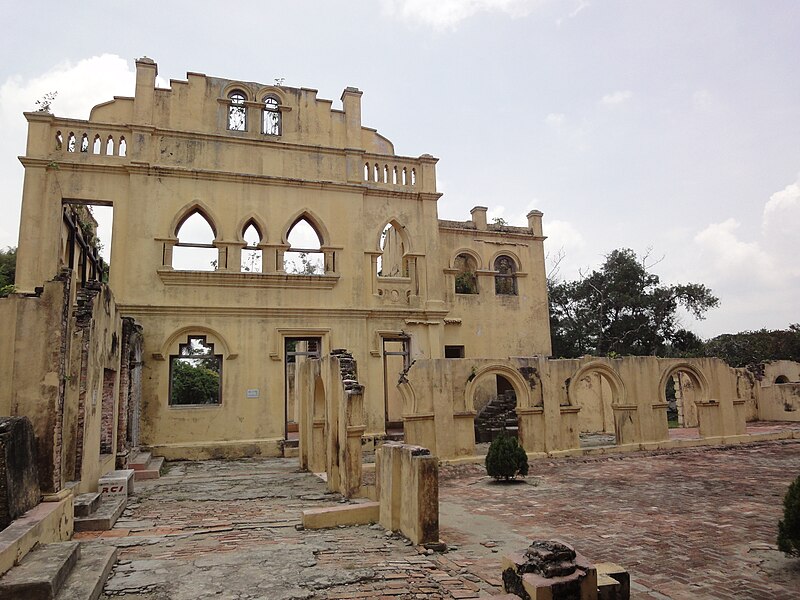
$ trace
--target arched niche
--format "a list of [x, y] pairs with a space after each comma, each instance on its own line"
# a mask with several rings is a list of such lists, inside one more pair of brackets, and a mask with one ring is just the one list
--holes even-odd
[[[659, 382], [659, 398], [671, 405], [673, 399], [668, 397], [668, 386], [672, 388], [674, 395], [674, 404], [677, 412], [677, 427], [699, 427], [699, 418], [695, 402], [707, 402], [710, 398], [710, 391], [708, 381], [704, 374], [695, 365], [685, 362], [675, 364], [669, 365], [663, 372]], [[670, 411], [668, 407], [668, 417]]]

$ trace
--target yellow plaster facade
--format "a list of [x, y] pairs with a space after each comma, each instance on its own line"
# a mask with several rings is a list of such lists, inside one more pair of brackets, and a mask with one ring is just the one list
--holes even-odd
[[[472, 357], [550, 354], [541, 213], [531, 211], [527, 228], [487, 224], [485, 207], [476, 207], [465, 222], [437, 219], [436, 159], [426, 153], [418, 157], [396, 155], [391, 141], [361, 123], [361, 91], [346, 87], [338, 110], [314, 90], [227, 80], [193, 73], [163, 89], [155, 87], [157, 65], [147, 58], [138, 60], [135, 97], [118, 97], [93, 109], [88, 122], [28, 112], [29, 136], [24, 158], [25, 178], [16, 285], [20, 293], [31, 293], [66, 265], [61, 207], [76, 204], [113, 206], [110, 282], [120, 315], [134, 318], [143, 329], [140, 443], [169, 459], [278, 454], [296, 427], [294, 415], [287, 415], [287, 356], [297, 343], [308, 344], [323, 356], [336, 348], [348, 348], [357, 359], [361, 380], [370, 382], [364, 393], [367, 436], [381, 436], [402, 418], [401, 396], [396, 387], [398, 372], [415, 360], [442, 358], [447, 352]], [[193, 338], [218, 359], [222, 387], [212, 403], [171, 403], [171, 368]], [[183, 227], [200, 216], [213, 233], [202, 242], [185, 241]], [[177, 254], [211, 252], [214, 268], [184, 268]], [[308, 247], [292, 246], [291, 233], [296, 225], [310, 226], [319, 241]], [[296, 273], [287, 258], [319, 257], [318, 271]], [[243, 255], [258, 254], [260, 269], [243, 270]], [[255, 244], [244, 239], [251, 225], [259, 236]]]

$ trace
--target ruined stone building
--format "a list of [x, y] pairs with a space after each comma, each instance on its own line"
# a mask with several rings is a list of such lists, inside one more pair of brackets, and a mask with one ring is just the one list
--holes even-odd
[[[226, 80], [191, 72], [165, 89], [156, 87], [157, 64], [146, 58], [137, 61], [135, 97], [117, 97], [92, 109], [89, 120], [75, 120], [43, 112], [25, 113], [29, 124], [15, 294], [0, 303], [0, 383], [0, 415], [30, 416], [35, 428], [41, 490], [57, 496], [70, 481], [81, 491], [95, 489], [99, 475], [125, 462], [126, 451], [140, 446], [171, 459], [282, 454], [314, 423], [323, 437], [334, 386], [363, 385], [363, 411], [357, 431], [366, 445], [396, 433], [444, 458], [475, 456], [475, 418], [500, 396], [506, 404], [491, 413], [516, 430], [528, 452], [557, 453], [580, 449], [580, 432], [606, 432], [615, 444], [633, 449], [668, 445], [670, 411], [677, 413], [676, 424], [698, 427], [702, 438], [735, 440], [758, 415], [795, 417], [793, 384], [800, 375], [767, 386], [715, 359], [591, 358], [551, 361], [541, 212], [531, 211], [526, 228], [487, 224], [486, 207], [473, 207], [470, 220], [448, 221], [437, 218], [436, 158], [398, 156], [389, 140], [361, 122], [361, 91], [346, 87], [339, 110], [311, 89]], [[99, 257], [91, 205], [114, 208], [110, 270]], [[302, 364], [345, 348], [354, 358], [346, 380], [333, 380]], [[303, 412], [311, 399], [321, 408]]]
[[[53, 366], [50, 408], [62, 412], [61, 446], [70, 457], [100, 450], [99, 470], [80, 473], [71, 458], [64, 458], [64, 482], [80, 475], [93, 480], [108, 457], [128, 444], [143, 445], [168, 458], [279, 454], [298, 428], [293, 375], [296, 362], [344, 347], [353, 353], [365, 388], [366, 435], [375, 437], [402, 426], [403, 410], [396, 385], [400, 371], [420, 359], [550, 354], [541, 212], [531, 211], [527, 228], [487, 224], [485, 207], [475, 207], [468, 221], [444, 221], [437, 218], [436, 158], [398, 156], [389, 140], [361, 122], [361, 91], [346, 87], [338, 110], [312, 90], [221, 79], [194, 73], [164, 89], [156, 87], [157, 64], [146, 58], [137, 62], [135, 97], [117, 97], [93, 108], [88, 122], [41, 113], [26, 113], [29, 126], [16, 284], [21, 307], [27, 295], [53, 296], [67, 344], [75, 347], [81, 326], [93, 328], [98, 351], [88, 348], [93, 364], [83, 364], [78, 348], [68, 349], [66, 364]], [[108, 286], [100, 283], [102, 269], [93, 242], [92, 205], [113, 206], [113, 229]], [[49, 321], [16, 335], [32, 343], [60, 325]], [[3, 401], [21, 402], [19, 390], [8, 390]], [[24, 378], [25, 364], [16, 364], [13, 378]]]

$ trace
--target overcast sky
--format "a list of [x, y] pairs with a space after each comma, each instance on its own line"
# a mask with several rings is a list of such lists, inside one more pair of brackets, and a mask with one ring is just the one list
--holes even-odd
[[157, 61], [162, 86], [192, 71], [219, 77], [269, 83], [285, 77], [285, 85], [316, 88], [337, 107], [344, 86], [363, 89], [363, 122], [393, 140], [398, 154], [438, 156], [439, 218], [467, 220], [471, 206], [488, 205], [491, 215], [522, 226], [529, 209], [543, 210], [548, 253], [565, 252], [560, 276], [573, 279], [581, 269], [596, 268], [609, 251], [625, 246], [664, 259], [653, 268], [667, 282], [704, 282], [721, 298], [721, 306], [700, 323], [686, 317], [684, 324], [704, 337], [741, 329], [782, 328], [800, 320], [800, 232], [800, 1], [406, 0], [209, 2], [129, 0], [72, 3], [40, 0], [34, 12], [22, 2], [3, 2], [0, 12], [5, 31], [0, 41], [0, 208], [0, 246], [16, 245], [23, 170], [16, 157], [24, 154], [26, 127], [22, 114], [49, 90], [59, 92], [52, 109], [58, 116], [87, 118], [90, 107], [115, 95], [133, 95], [134, 59], [146, 55]]

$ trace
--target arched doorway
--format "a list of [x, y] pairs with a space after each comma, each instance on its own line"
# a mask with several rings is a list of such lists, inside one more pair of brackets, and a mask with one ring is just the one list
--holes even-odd
[[623, 390], [622, 383], [615, 371], [604, 363], [597, 362], [585, 365], [570, 380], [568, 393], [571, 404], [580, 408], [577, 421], [581, 447], [593, 447], [613, 445], [620, 443], [620, 438], [613, 406], [623, 404]]
[[516, 437], [518, 435], [517, 396], [514, 386], [506, 376], [498, 373], [494, 373], [481, 377], [476, 383], [472, 396], [473, 405], [476, 412], [475, 421], [475, 439], [476, 443], [490, 442], [503, 431]]
[[668, 370], [662, 380], [661, 399], [668, 404], [666, 414], [669, 428], [692, 428], [699, 427], [699, 420], [696, 402], [703, 400], [705, 387], [703, 382], [702, 375], [689, 365], [677, 365]]

